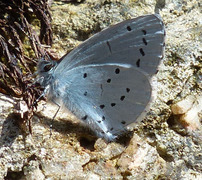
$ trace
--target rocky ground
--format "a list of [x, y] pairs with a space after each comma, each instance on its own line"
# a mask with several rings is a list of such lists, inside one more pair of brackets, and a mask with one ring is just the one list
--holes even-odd
[[16, 99], [4, 95], [0, 95], [0, 179], [87, 179], [91, 180], [102, 179], [144, 179], [148, 180], [157, 179], [177, 179], [181, 180], [202, 179], [201, 141], [202, 137], [201, 125], [202, 113], [202, 35], [202, 14], [200, 2], [196, 0], [190, 1], [167, 1], [159, 0], [155, 1], [103, 0], [97, 1], [86, 0], [76, 3], [70, 3], [63, 1], [55, 1], [51, 2], [52, 23], [54, 36], [54, 43], [53, 48], [60, 57], [71, 50], [87, 38], [112, 24], [134, 17], [159, 11], [165, 24], [166, 32], [166, 46], [165, 57], [156, 76], [157, 80], [157, 98], [152, 102], [151, 107], [146, 117], [134, 127], [134, 133], [131, 139], [127, 138], [123, 143], [113, 142], [107, 143], [102, 139], [96, 139], [84, 125], [68, 112], [60, 111], [54, 121], [50, 121], [58, 108], [54, 105], [41, 101], [32, 121], [32, 135], [25, 134], [16, 123], [17, 119], [13, 114]]

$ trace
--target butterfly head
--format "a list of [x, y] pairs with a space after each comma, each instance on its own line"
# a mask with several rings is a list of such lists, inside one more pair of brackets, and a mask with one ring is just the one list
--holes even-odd
[[41, 85], [43, 87], [47, 86], [50, 82], [53, 76], [53, 72], [57, 64], [57, 62], [52, 60], [50, 60], [48, 61], [43, 58], [39, 60], [37, 67], [37, 73], [38, 77], [37, 80]]

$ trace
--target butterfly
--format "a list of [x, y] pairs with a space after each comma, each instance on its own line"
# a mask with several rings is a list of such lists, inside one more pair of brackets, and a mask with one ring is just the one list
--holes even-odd
[[38, 64], [38, 81], [44, 89], [44, 94], [52, 101], [60, 106], [64, 106], [85, 123], [95, 132], [98, 137], [101, 137], [109, 141], [113, 141], [127, 129], [127, 126], [137, 121], [138, 117], [143, 113], [151, 98], [152, 88], [150, 82], [150, 77], [156, 73], [159, 63], [163, 59], [165, 43], [165, 28], [160, 16], [156, 14], [142, 16], [121, 22], [102, 31], [89, 38], [57, 62], [52, 60], [48, 61], [40, 60]]

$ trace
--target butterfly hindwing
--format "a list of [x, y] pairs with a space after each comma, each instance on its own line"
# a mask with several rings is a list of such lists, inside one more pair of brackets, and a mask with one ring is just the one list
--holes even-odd
[[151, 95], [151, 87], [147, 76], [136, 68], [129, 66], [121, 66], [113, 64], [107, 64], [103, 65], [96, 65], [82, 66], [65, 73], [58, 81], [56, 88], [65, 106], [71, 111], [80, 119], [87, 123], [99, 136], [104, 137], [109, 140], [113, 140], [118, 135], [122, 132], [127, 125], [135, 121], [136, 119], [144, 110], [150, 99]]

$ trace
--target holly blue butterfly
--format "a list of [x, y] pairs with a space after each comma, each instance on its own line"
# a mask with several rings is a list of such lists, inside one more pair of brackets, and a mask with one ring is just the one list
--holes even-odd
[[163, 23], [159, 15], [154, 14], [150, 15], [146, 15], [136, 18], [124, 21], [108, 28], [96, 34], [87, 40], [57, 62], [51, 60], [49, 61], [41, 60], [38, 65], [38, 81], [44, 89], [44, 94], [52, 101], [60, 106], [63, 105], [80, 119], [86, 123], [97, 135], [111, 141], [124, 132], [127, 126], [137, 121], [137, 119], [144, 111], [151, 98], [152, 89], [150, 83], [150, 77], [156, 73], [160, 60], [163, 58], [164, 50], [165, 31]]

